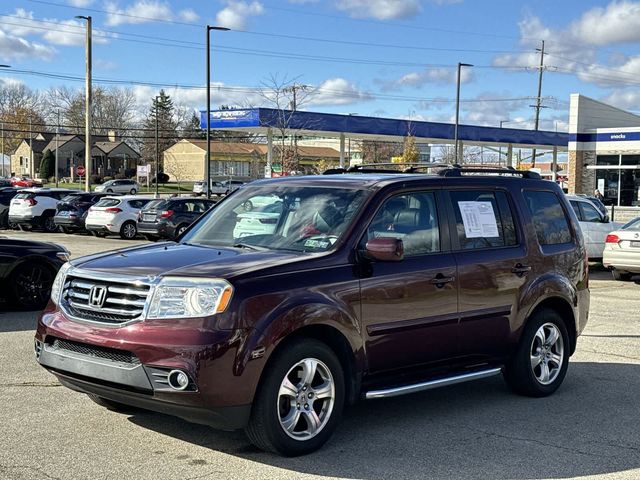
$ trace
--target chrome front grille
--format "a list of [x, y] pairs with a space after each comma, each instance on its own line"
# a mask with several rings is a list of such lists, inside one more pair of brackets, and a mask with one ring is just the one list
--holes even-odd
[[151, 288], [151, 284], [138, 281], [119, 278], [112, 279], [92, 278], [77, 275], [71, 272], [65, 279], [61, 304], [62, 308], [73, 317], [84, 320], [114, 325], [126, 323], [142, 318]]

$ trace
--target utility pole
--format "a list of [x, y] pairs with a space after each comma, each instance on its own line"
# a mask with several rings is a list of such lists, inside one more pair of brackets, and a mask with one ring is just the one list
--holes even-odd
[[[4, 145], [4, 122], [2, 122], [1, 125], [2, 147], [1, 145], [1, 149], [2, 167], [2, 172], [3, 176], [9, 176], [5, 174], [8, 172], [5, 169], [8, 167], [5, 167]], [[0, 64], [0, 68], [11, 68], [11, 66], [9, 65], [4, 64]], [[11, 159], [9, 162], [8, 170], [10, 171], [11, 167]]]
[[[541, 104], [542, 80], [544, 68], [545, 42], [543, 39], [541, 42], [541, 48], [535, 50], [540, 52], [540, 62], [538, 80], [538, 86], [537, 90], [536, 105], [533, 107], [536, 109], [535, 120], [535, 131], [538, 131], [539, 125], [540, 109], [544, 107]], [[536, 150], [537, 149], [533, 148], [532, 155], [532, 163], [531, 161], [532, 168], [535, 168], [536, 162]]]
[[60, 111], [58, 107], [57, 113], [56, 136], [56, 142], [55, 165], [55, 187], [57, 188], [59, 185], [59, 175], [58, 171], [59, 165], [58, 156], [59, 140], [59, 133], [60, 115]]
[[92, 16], [76, 16], [75, 18], [86, 20], [86, 40], [85, 44], [86, 50], [86, 68], [85, 91], [85, 191], [90, 192], [91, 188], [90, 180], [92, 171], [91, 156], [92, 145], [91, 132], [92, 91]]
[[159, 117], [159, 99], [162, 99], [161, 95], [157, 95], [155, 98], [155, 143], [156, 157], [155, 180], [155, 198], [159, 198]]
[[29, 174], [31, 178], [35, 178], [35, 170], [33, 164], [34, 155], [33, 157], [32, 135], [32, 120], [31, 111], [29, 114], [29, 145], [30, 149], [29, 162], [29, 170], [28, 174]]
[[[294, 82], [290, 87], [286, 87], [281, 90], [285, 93], [292, 93], [293, 98], [291, 104], [291, 110], [296, 113], [298, 104], [297, 101], [297, 91], [300, 90], [305, 91], [309, 88], [308, 85], [300, 84]], [[294, 156], [296, 167], [298, 164], [298, 153], [297, 136], [294, 131], [293, 141], [294, 149]]]

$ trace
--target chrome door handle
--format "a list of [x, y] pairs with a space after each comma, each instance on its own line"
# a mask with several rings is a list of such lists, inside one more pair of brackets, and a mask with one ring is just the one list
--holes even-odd
[[455, 276], [444, 276], [443, 274], [439, 273], [434, 278], [430, 280], [430, 283], [434, 285], [438, 288], [443, 288], [446, 283], [450, 283], [455, 281]]

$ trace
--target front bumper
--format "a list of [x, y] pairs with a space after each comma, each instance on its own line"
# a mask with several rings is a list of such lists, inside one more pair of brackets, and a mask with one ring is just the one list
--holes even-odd
[[[223, 430], [236, 430], [246, 426], [261, 367], [250, 362], [249, 368], [238, 370], [236, 361], [242, 332], [212, 330], [205, 319], [171, 321], [139, 322], [123, 327], [101, 326], [69, 320], [61, 311], [45, 311], [39, 321], [35, 339], [36, 360], [46, 369], [57, 377], [63, 385], [80, 392], [94, 394], [113, 401], [158, 412], [174, 415], [195, 423], [205, 424]], [[188, 375], [190, 382], [186, 390], [174, 390], [166, 382], [170, 370], [181, 370]]]

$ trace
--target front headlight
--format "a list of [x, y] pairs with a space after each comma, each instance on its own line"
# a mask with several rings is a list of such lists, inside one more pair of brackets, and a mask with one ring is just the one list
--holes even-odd
[[71, 265], [68, 261], [60, 268], [56, 276], [52, 285], [51, 292], [51, 298], [53, 302], [57, 305], [59, 305], [60, 299], [64, 284], [65, 276]]
[[182, 277], [168, 277], [161, 280], [154, 291], [146, 318], [151, 319], [204, 317], [224, 312], [230, 301], [233, 291], [233, 286], [224, 279], [213, 279]]

